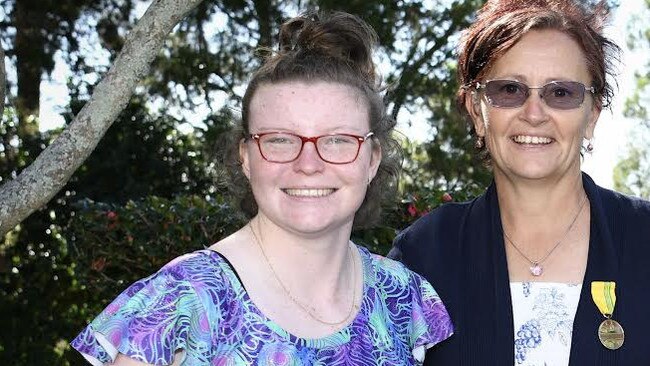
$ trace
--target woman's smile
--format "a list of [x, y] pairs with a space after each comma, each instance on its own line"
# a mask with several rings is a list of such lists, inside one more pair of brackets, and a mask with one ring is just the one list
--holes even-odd
[[283, 188], [282, 191], [288, 195], [294, 197], [308, 197], [306, 198], [323, 197], [328, 196], [334, 193], [338, 189], [332, 188]]
[[552, 138], [539, 136], [523, 135], [516, 135], [511, 138], [515, 143], [523, 145], [547, 145], [551, 144], [554, 140]]

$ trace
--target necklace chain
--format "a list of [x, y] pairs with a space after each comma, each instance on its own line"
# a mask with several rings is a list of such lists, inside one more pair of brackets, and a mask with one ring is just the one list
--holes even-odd
[[[300, 301], [294, 296], [286, 285], [285, 285], [276, 272], [263, 247], [260, 239], [250, 223], [249, 224], [249, 228], [263, 256], [275, 279], [280, 285], [285, 293], [293, 303], [300, 307], [305, 313], [318, 322], [326, 325], [335, 326], [340, 325], [346, 322], [358, 307], [355, 303], [356, 302], [357, 288], [355, 281], [356, 277], [356, 263], [353, 257], [351, 246], [348, 243], [348, 251], [350, 260], [352, 263], [352, 268], [353, 272], [352, 276], [353, 288], [353, 292], [350, 307], [344, 318], [338, 321], [329, 321], [325, 320], [315, 313], [311, 308]], [[258, 223], [258, 232], [259, 230], [259, 221]]]
[[541, 274], [541, 267], [538, 266], [543, 263], [560, 245], [564, 240], [573, 227], [583, 208], [587, 200], [587, 196], [585, 194], [579, 206], [579, 207], [570, 224], [567, 228], [564, 233], [558, 241], [541, 259], [537, 260], [531, 260], [506, 233], [505, 229], [503, 230], [503, 234], [507, 240], [518, 253], [524, 258], [532, 265], [539, 268], [540, 272], [537, 275]]

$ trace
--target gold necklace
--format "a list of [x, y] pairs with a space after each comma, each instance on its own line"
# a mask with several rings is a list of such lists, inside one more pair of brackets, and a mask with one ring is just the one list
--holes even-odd
[[571, 230], [574, 225], [584, 206], [587, 200], [587, 196], [585, 195], [582, 200], [580, 204], [577, 212], [574, 216], [572, 221], [558, 242], [552, 247], [550, 251], [539, 260], [532, 260], [525, 254], [519, 248], [515, 243], [507, 234], [504, 228], [503, 234], [506, 239], [519, 254], [530, 263], [529, 269], [532, 275], [537, 277], [543, 275], [543, 268], [541, 265], [560, 245], [566, 237]]
[[[355, 304], [356, 300], [356, 264], [353, 257], [351, 245], [348, 244], [348, 249], [349, 257], [352, 263], [353, 274], [352, 279], [353, 294], [352, 296], [350, 308], [345, 316], [342, 320], [332, 322], [323, 319], [315, 313], [310, 308], [294, 297], [288, 287], [281, 281], [269, 259], [261, 243], [261, 240], [253, 229], [251, 223], [249, 222], [248, 226], [263, 256], [275, 279], [280, 285], [291, 301], [298, 306], [308, 315], [313, 319], [320, 323], [331, 326], [336, 326], [344, 323], [348, 320], [355, 310], [358, 310], [358, 306]], [[258, 223], [258, 232], [259, 230], [259, 221]]]

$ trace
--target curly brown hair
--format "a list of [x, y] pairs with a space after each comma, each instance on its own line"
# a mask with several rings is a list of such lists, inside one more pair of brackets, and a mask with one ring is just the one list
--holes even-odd
[[244, 214], [250, 218], [257, 214], [258, 208], [249, 183], [242, 171], [239, 159], [239, 142], [249, 134], [249, 117], [251, 101], [260, 85], [275, 84], [294, 81], [307, 82], [330, 82], [346, 85], [359, 90], [366, 100], [369, 108], [370, 128], [373, 133], [373, 144], [380, 144], [382, 157], [377, 174], [368, 187], [365, 198], [354, 219], [354, 228], [367, 228], [379, 219], [383, 202], [394, 199], [402, 156], [400, 144], [391, 134], [396, 122], [387, 114], [380, 79], [377, 75], [372, 57], [372, 51], [377, 42], [377, 35], [371, 27], [358, 17], [342, 12], [309, 13], [290, 19], [281, 26], [279, 37], [279, 52], [266, 51], [267, 57], [260, 68], [253, 74], [244, 94], [241, 119], [222, 148], [226, 150], [223, 156], [228, 178], [228, 188]]

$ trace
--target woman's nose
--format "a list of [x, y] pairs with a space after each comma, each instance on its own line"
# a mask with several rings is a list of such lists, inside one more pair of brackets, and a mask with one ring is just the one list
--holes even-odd
[[537, 125], [542, 123], [548, 120], [547, 106], [541, 95], [541, 91], [537, 90], [531, 90], [530, 94], [526, 100], [523, 106], [522, 115], [524, 120], [533, 125]]
[[294, 162], [294, 170], [299, 171], [308, 174], [312, 174], [321, 171], [325, 166], [326, 162], [321, 159], [318, 153], [316, 146], [313, 142], [309, 141], [304, 144], [304, 145], [298, 157]]

